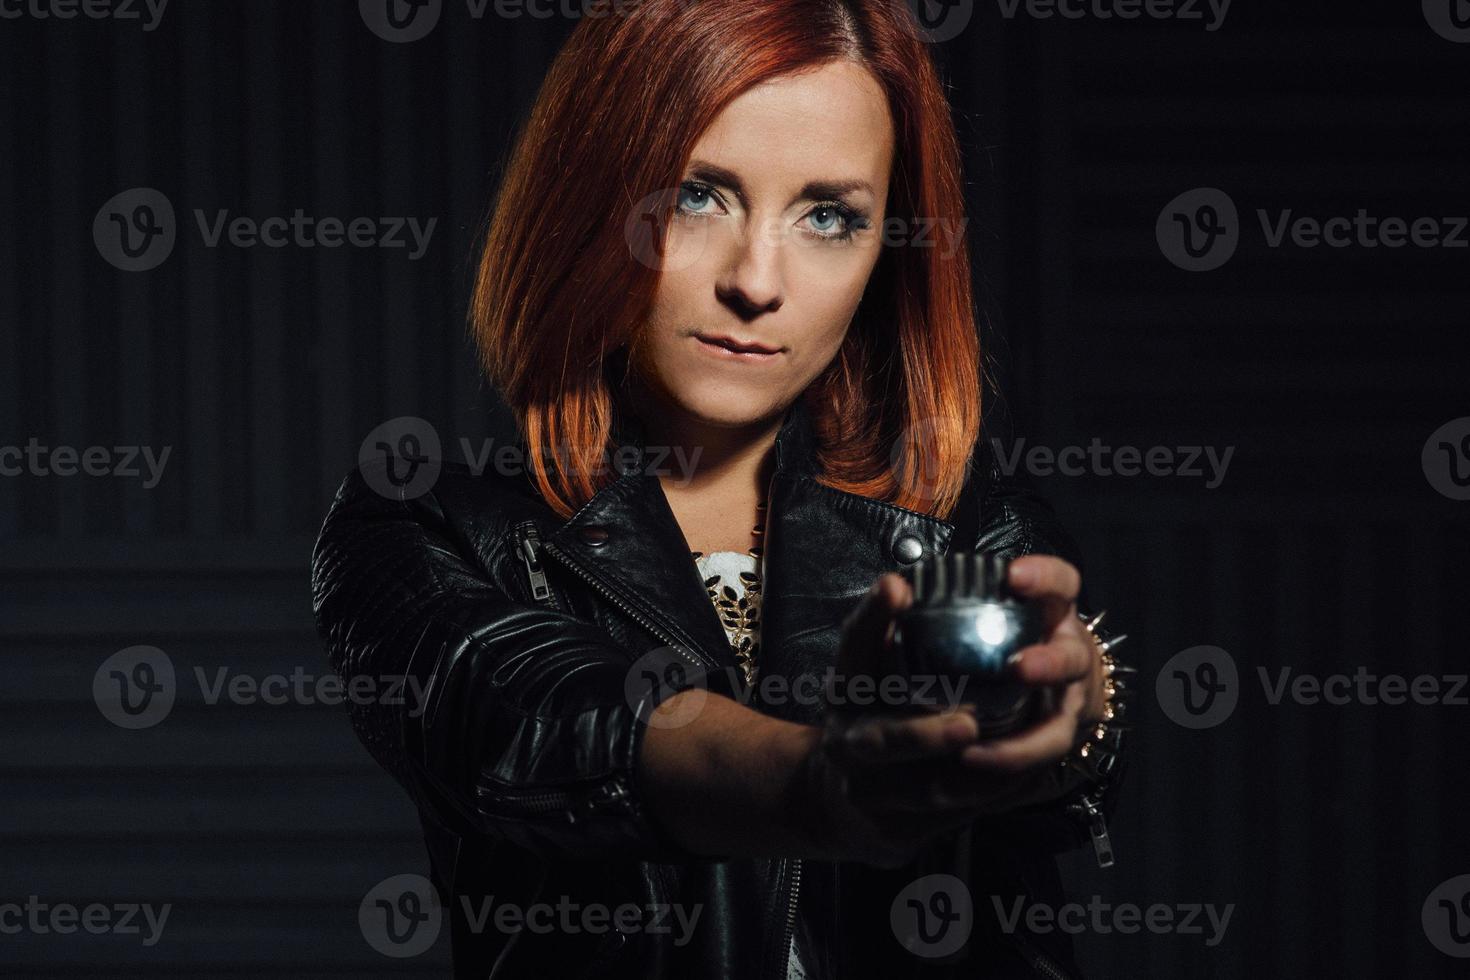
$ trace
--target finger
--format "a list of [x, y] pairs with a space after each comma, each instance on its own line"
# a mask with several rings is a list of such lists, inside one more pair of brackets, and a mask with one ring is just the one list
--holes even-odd
[[986, 742], [978, 742], [963, 749], [959, 757], [962, 764], [1008, 772], [1018, 772], [1034, 766], [1057, 763], [1074, 746], [1079, 724], [1078, 716], [1086, 696], [1079, 681], [1067, 686], [1060, 710], [1040, 724], [1019, 734]]
[[1080, 626], [1073, 628], [1062, 625], [1049, 642], [1033, 645], [1018, 651], [1013, 660], [1015, 676], [1025, 683], [1041, 686], [1072, 683], [1089, 677], [1098, 658]]
[[859, 674], [872, 674], [881, 662], [882, 655], [888, 643], [893, 617], [912, 602], [912, 589], [901, 575], [889, 572], [879, 577], [842, 624], [838, 671], [841, 676], [849, 677]]
[[1070, 614], [1077, 598], [1081, 583], [1080, 573], [1074, 566], [1062, 559], [1048, 555], [1027, 555], [1010, 562], [1008, 573], [1008, 583], [1013, 591], [1022, 597], [1035, 601], [1041, 606], [1045, 628], [1049, 631]]
[[972, 710], [955, 709], [941, 713], [904, 718], [878, 716], [860, 719], [847, 726], [835, 740], [839, 758], [853, 765], [880, 766], [950, 754], [975, 741], [978, 736], [978, 726]]

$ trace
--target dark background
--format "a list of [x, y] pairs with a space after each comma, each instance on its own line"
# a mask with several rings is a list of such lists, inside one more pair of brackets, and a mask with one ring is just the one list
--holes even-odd
[[[173, 0], [152, 32], [132, 20], [0, 18], [0, 445], [173, 447], [158, 487], [120, 476], [0, 476], [0, 901], [173, 903], [162, 941], [150, 948], [127, 936], [0, 935], [0, 975], [327, 976], [443, 975], [446, 947], [404, 962], [378, 955], [357, 928], [358, 902], [386, 876], [427, 870], [412, 807], [355, 741], [341, 706], [205, 704], [193, 668], [257, 676], [328, 670], [311, 622], [307, 558], [328, 501], [370, 429], [398, 415], [428, 418], [448, 441], [508, 438], [507, 418], [478, 376], [462, 327], [477, 239], [511, 134], [572, 18], [474, 19], [454, 0], [428, 38], [400, 45], [373, 35], [351, 2]], [[1420, 910], [1438, 884], [1470, 871], [1463, 789], [1470, 707], [1269, 704], [1256, 668], [1312, 673], [1464, 674], [1468, 503], [1435, 491], [1420, 461], [1431, 432], [1470, 413], [1464, 349], [1470, 248], [1269, 248], [1254, 212], [1432, 217], [1470, 215], [1470, 46], [1438, 37], [1415, 2], [1381, 10], [1237, 0], [1216, 32], [1200, 21], [1004, 18], [989, 1], [960, 36], [938, 47], [967, 155], [974, 245], [1013, 429], [1030, 444], [1236, 447], [1223, 484], [1183, 476], [1037, 477], [1085, 548], [1089, 586], [1134, 639], [1121, 651], [1142, 668], [1142, 736], [1114, 830], [1118, 866], [1099, 873], [1081, 851], [1065, 865], [1081, 901], [1235, 904], [1223, 942], [1178, 933], [1081, 936], [1094, 977], [1461, 976], [1466, 968], [1427, 939]], [[377, 248], [205, 248], [193, 209], [213, 215], [411, 216], [439, 221], [423, 259]], [[92, 676], [110, 654], [140, 643], [166, 650], [182, 679], [168, 719], [140, 732], [115, 728], [92, 701]], [[1224, 189], [1241, 209], [1240, 250], [1215, 272], [1185, 272], [1163, 258], [1154, 225], [1166, 202], [1197, 186]], [[178, 245], [160, 267], [130, 274], [108, 265], [93, 242], [92, 220], [107, 199], [136, 186], [160, 189], [178, 212]], [[1175, 653], [1205, 643], [1227, 650], [1240, 671], [1239, 705], [1226, 722], [1200, 731], [1175, 724], [1155, 696], [1154, 678]]]

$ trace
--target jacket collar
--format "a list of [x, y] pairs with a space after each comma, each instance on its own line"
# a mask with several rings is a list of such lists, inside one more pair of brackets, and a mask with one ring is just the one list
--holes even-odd
[[[903, 568], [916, 540], [924, 555], [947, 552], [956, 527], [950, 522], [820, 484], [816, 478], [814, 429], [803, 398], [789, 408], [775, 441], [776, 464], [767, 505], [764, 549], [760, 676], [823, 670], [831, 649], [793, 641], [805, 635], [814, 641], [837, 626], [851, 606], [881, 573]], [[617, 447], [638, 447], [626, 457], [644, 461], [645, 466], [620, 466], [618, 478], [598, 492], [548, 539], [550, 553], [582, 574], [669, 644], [683, 647], [710, 667], [733, 672], [736, 663], [727, 638], [657, 476], [658, 459], [649, 454], [641, 421], [624, 411], [615, 420], [614, 465], [619, 465]]]

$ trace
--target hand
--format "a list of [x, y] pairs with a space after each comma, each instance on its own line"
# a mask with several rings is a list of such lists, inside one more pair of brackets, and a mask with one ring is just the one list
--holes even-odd
[[1077, 775], [1058, 764], [1102, 718], [1106, 699], [1104, 671], [1093, 640], [1077, 615], [1076, 600], [1080, 586], [1080, 574], [1072, 564], [1054, 556], [1030, 555], [1011, 562], [1008, 581], [1015, 594], [1035, 601], [1042, 609], [1043, 640], [1018, 652], [1017, 676], [1026, 683], [1060, 688], [1059, 707], [1050, 717], [1021, 733], [964, 747], [959, 761], [974, 771], [1007, 777], [1006, 809], [1057, 798], [1077, 782]]
[[[798, 774], [798, 803], [812, 815], [812, 842], [835, 860], [857, 860], [884, 867], [899, 867], [911, 860], [924, 844], [938, 835], [967, 825], [979, 815], [1010, 806], [1017, 778], [1006, 772], [985, 772], [961, 762], [961, 753], [977, 746], [978, 730], [970, 705], [905, 717], [829, 708], [820, 733], [815, 737]], [[912, 588], [902, 576], [891, 573], [881, 576], [844, 624], [836, 671], [844, 682], [859, 676], [876, 677], [891, 653], [894, 616], [912, 603]]]

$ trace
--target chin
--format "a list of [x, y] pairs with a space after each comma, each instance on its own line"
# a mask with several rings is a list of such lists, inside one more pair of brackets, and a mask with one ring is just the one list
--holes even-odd
[[731, 385], [713, 380], [697, 392], [680, 392], [676, 398], [679, 408], [703, 425], [725, 428], [739, 428], [761, 422], [779, 410], [782, 406], [766, 395], [745, 395]]

